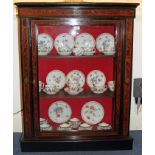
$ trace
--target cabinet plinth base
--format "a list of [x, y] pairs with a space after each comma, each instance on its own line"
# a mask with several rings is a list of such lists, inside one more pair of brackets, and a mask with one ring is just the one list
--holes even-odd
[[53, 140], [55, 141], [49, 140], [30, 140], [24, 140], [24, 139], [22, 136], [20, 141], [21, 147], [21, 151], [24, 152], [43, 152], [62, 151], [88, 151], [107, 150], [131, 150], [132, 148], [133, 143], [133, 139], [132, 137], [118, 138], [113, 138], [107, 139], [109, 138], [104, 139], [100, 139], [98, 140], [94, 139], [84, 140], [64, 140], [66, 141], [60, 140]]

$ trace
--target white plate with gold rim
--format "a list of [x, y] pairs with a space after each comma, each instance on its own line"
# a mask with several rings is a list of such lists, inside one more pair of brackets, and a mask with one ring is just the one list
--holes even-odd
[[102, 121], [102, 120], [104, 116], [104, 109], [102, 105], [98, 102], [94, 101], [89, 101], [91, 102], [86, 102], [88, 103], [84, 104], [81, 110], [81, 115], [83, 120], [87, 123], [91, 125], [93, 125], [97, 124]]
[[42, 56], [40, 55], [46, 55], [50, 53], [50, 52], [53, 48], [53, 42], [54, 42], [52, 37], [49, 35], [45, 33], [42, 33], [38, 35], [38, 55]]
[[66, 122], [71, 118], [72, 112], [71, 108], [68, 103], [67, 103], [63, 101], [57, 101], [53, 103], [52, 103], [49, 108], [48, 111], [48, 115], [51, 120], [56, 123], [64, 123]]

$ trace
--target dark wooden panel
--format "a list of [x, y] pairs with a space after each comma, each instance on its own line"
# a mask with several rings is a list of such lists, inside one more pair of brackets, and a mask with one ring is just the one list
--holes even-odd
[[87, 140], [89, 139], [74, 140], [76, 139], [68, 140], [54, 139], [48, 140], [44, 140], [42, 139], [41, 141], [37, 140], [25, 141], [23, 137], [21, 137], [21, 148], [23, 152], [33, 152], [37, 151], [40, 152], [59, 151], [81, 151], [102, 150], [127, 150], [132, 149], [133, 139], [130, 137], [116, 137], [112, 136], [107, 138], [100, 137]]
[[126, 136], [129, 134], [129, 128], [130, 112], [131, 96], [132, 74], [132, 54], [133, 50], [132, 52], [133, 44], [133, 19], [127, 19], [126, 22], [126, 27], [125, 32], [126, 30], [126, 36], [125, 40], [126, 44], [125, 53], [125, 61], [124, 59], [125, 63], [124, 66], [125, 68], [124, 79], [125, 77], [124, 82], [124, 94], [123, 99], [124, 97], [123, 108], [123, 135]]
[[75, 9], [69, 8], [50, 8], [43, 9], [41, 8], [19, 8], [18, 13], [21, 16], [45, 17], [82, 17], [80, 16], [87, 17], [107, 17], [134, 17], [135, 15], [135, 10], [133, 9], [99, 9], [89, 9], [73, 8]]
[[96, 2], [98, 3], [92, 2], [90, 3], [86, 2], [78, 3], [76, 2], [72, 3], [66, 2], [68, 3], [60, 2], [56, 3], [50, 2], [18, 2], [14, 4], [17, 5], [19, 7], [76, 7], [74, 6], [81, 7], [88, 7], [95, 8], [93, 7], [101, 8], [99, 7], [106, 8], [135, 8], [140, 4], [138, 3], [118, 3], [110, 2], [112, 3], [108, 2], [102, 3]]
[[27, 18], [23, 18], [20, 20], [21, 26], [20, 24], [21, 34], [21, 38], [20, 36], [21, 42], [21, 62], [22, 68], [21, 66], [22, 72], [22, 81], [23, 105], [23, 116], [24, 124], [23, 122], [24, 128], [24, 136], [25, 138], [29, 138], [32, 137], [32, 128], [31, 124], [32, 120], [31, 110], [31, 93], [30, 82], [31, 84], [30, 77], [30, 62], [29, 47], [28, 30], [28, 20]]
[[117, 52], [115, 65], [116, 67], [115, 66], [116, 72], [116, 95], [115, 104], [116, 102], [114, 109], [115, 107], [114, 112], [115, 112], [113, 116], [114, 117], [113, 120], [115, 120], [115, 127], [117, 131], [118, 129], [120, 133], [120, 122], [121, 124], [120, 119], [120, 99], [122, 94], [121, 93], [121, 89], [122, 85], [121, 81], [122, 69], [122, 52], [123, 54], [122, 42], [123, 30], [122, 32], [123, 26], [123, 20], [121, 20], [119, 24], [116, 28], [116, 50]]

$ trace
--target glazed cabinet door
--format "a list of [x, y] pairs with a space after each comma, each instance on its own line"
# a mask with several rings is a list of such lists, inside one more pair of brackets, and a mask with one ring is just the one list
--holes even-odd
[[31, 37], [30, 44], [31, 56], [30, 64], [32, 68], [32, 89], [33, 97], [32, 101], [33, 121], [33, 130], [35, 137], [55, 137], [59, 136], [63, 138], [67, 136], [85, 137], [104, 136], [118, 136], [122, 133], [121, 114], [121, 110], [122, 98], [121, 94], [122, 88], [122, 73], [121, 75], [122, 68], [123, 42], [124, 38], [123, 31], [125, 24], [123, 20], [103, 20], [71, 18], [64, 19], [49, 19], [30, 20], [30, 30], [29, 34]]

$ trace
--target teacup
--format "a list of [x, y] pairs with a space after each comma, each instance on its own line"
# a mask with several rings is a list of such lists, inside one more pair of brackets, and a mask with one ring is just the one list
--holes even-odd
[[40, 118], [40, 125], [45, 124], [47, 124], [47, 120], [43, 118]]
[[99, 124], [98, 123], [97, 129], [100, 130], [108, 130], [112, 128], [111, 125], [103, 122]]
[[59, 90], [56, 86], [52, 85], [47, 85], [49, 84], [45, 85], [45, 87], [43, 91], [47, 94], [52, 95], [52, 94], [56, 94]]
[[80, 124], [79, 130], [92, 130], [92, 126], [86, 123], [81, 123], [83, 124]]
[[71, 125], [68, 123], [64, 123], [60, 125], [58, 129], [58, 130], [63, 131], [69, 131], [71, 129]]
[[76, 95], [83, 91], [83, 87], [82, 89], [77, 81], [73, 81], [68, 83], [68, 87], [65, 88], [65, 90], [68, 94], [72, 95]]
[[41, 90], [44, 89], [44, 83], [41, 81], [39, 81], [39, 92], [43, 91]]
[[72, 51], [69, 47], [65, 46], [61, 46], [63, 47], [59, 47], [58, 50], [58, 54], [64, 56], [71, 55]]
[[94, 55], [95, 51], [92, 47], [84, 47], [84, 54], [82, 55]]
[[82, 56], [84, 51], [80, 48], [77, 47], [73, 49], [73, 54], [76, 56]]
[[105, 55], [114, 55], [115, 53], [115, 48], [114, 47], [106, 46], [104, 52]]
[[115, 81], [108, 81], [108, 87], [110, 91], [114, 92], [115, 90]]
[[72, 128], [74, 129], [78, 128], [81, 122], [80, 121], [78, 118], [72, 118], [71, 120], [70, 118], [70, 123]]
[[105, 86], [95, 86], [90, 88], [93, 93], [99, 94], [104, 93], [107, 89], [107, 85], [103, 85]]
[[84, 89], [80, 87], [79, 87], [75, 89], [70, 88], [72, 87], [67, 87], [64, 89], [65, 91], [66, 92], [70, 95], [77, 95], [83, 91]]
[[40, 130], [43, 131], [51, 131], [52, 130], [52, 126], [47, 123], [45, 124], [41, 124], [40, 126]]

